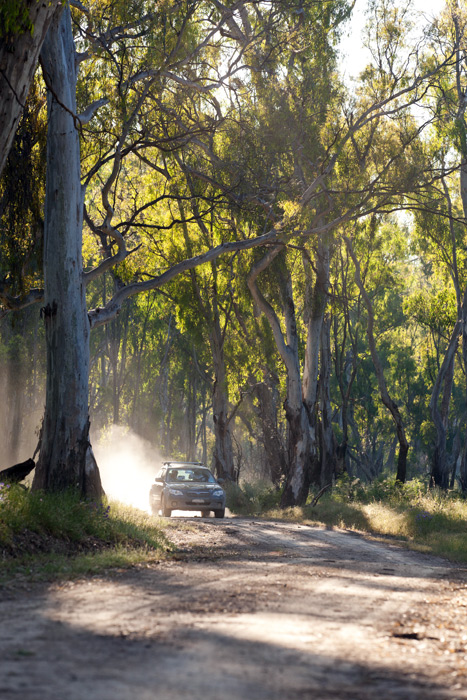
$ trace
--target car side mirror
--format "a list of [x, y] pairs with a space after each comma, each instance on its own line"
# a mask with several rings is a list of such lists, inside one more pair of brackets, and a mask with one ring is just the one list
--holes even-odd
[[155, 483], [161, 484], [165, 483], [164, 482], [163, 478], [157, 478], [156, 476], [155, 481]]
[[217, 482], [221, 485], [225, 483], [225, 479], [223, 478], [219, 478], [218, 477]]

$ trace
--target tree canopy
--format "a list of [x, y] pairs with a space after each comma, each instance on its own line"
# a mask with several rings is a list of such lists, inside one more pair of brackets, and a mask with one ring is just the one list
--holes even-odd
[[[52, 490], [76, 487], [89, 497], [103, 491], [90, 440], [113, 423], [123, 423], [151, 441], [165, 456], [204, 460], [223, 478], [265, 477], [282, 490], [282, 506], [306, 502], [310, 487], [324, 489], [345, 473], [368, 481], [390, 472], [400, 481], [421, 474], [438, 486], [467, 488], [467, 368], [465, 243], [467, 210], [466, 73], [466, 13], [459, 3], [449, 0], [436, 19], [422, 27], [393, 0], [371, 1], [367, 14], [372, 59], [353, 86], [345, 83], [339, 74], [339, 40], [353, 9], [353, 3], [310, 0], [151, 2], [144, 0], [49, 3], [47, 17], [35, 17], [26, 0], [14, 15], [0, 14], [0, 67], [6, 80], [3, 52], [15, 40], [12, 74], [22, 38], [32, 26], [36, 56], [21, 83], [22, 118], [1, 113], [15, 137], [0, 144], [5, 163], [0, 182], [0, 296], [2, 381], [11, 398], [4, 426], [14, 423], [23, 445], [10, 438], [4, 459], [14, 461], [32, 446], [30, 414], [45, 391], [34, 487]], [[24, 360], [14, 382], [12, 368], [15, 353]]]

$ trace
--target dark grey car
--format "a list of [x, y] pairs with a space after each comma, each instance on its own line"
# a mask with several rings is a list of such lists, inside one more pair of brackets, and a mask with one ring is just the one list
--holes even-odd
[[173, 510], [200, 511], [205, 518], [213, 510], [216, 518], [223, 518], [225, 513], [225, 503], [226, 497], [224, 489], [207, 467], [199, 463], [179, 462], [166, 462], [156, 477], [155, 482], [151, 488], [149, 497], [151, 510], [154, 515], [161, 514], [166, 517], [170, 517]]

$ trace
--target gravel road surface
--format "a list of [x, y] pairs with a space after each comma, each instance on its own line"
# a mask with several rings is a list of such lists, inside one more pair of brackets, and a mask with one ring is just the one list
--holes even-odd
[[303, 700], [467, 700], [467, 571], [438, 558], [412, 552], [353, 533], [283, 522], [236, 518], [228, 519], [174, 518], [167, 533], [177, 546], [176, 555], [156, 564], [60, 584], [32, 585], [3, 590], [0, 602], [0, 699], [7, 700]]

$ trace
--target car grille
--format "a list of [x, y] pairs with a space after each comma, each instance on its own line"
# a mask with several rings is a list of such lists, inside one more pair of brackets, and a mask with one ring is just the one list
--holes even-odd
[[205, 489], [190, 489], [189, 493], [186, 494], [186, 503], [195, 505], [201, 501], [206, 502], [210, 502], [212, 498], [212, 491]]

